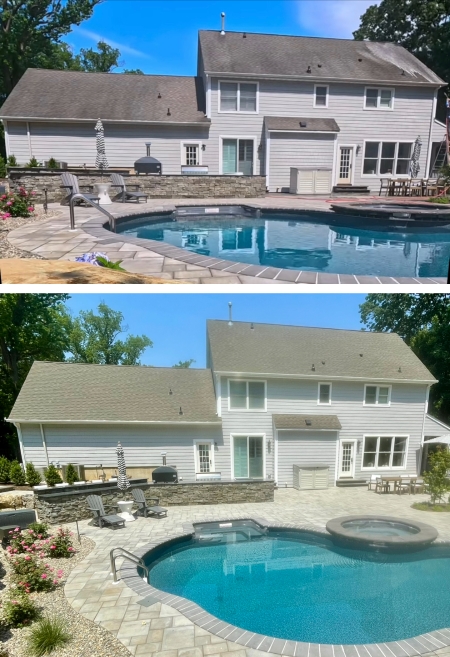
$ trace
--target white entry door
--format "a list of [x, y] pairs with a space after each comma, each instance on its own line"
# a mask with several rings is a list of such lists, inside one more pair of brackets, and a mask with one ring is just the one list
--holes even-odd
[[196, 442], [196, 472], [202, 474], [214, 472], [213, 443], [205, 441], [206, 442]]
[[355, 458], [355, 442], [350, 440], [348, 441], [342, 440], [340, 443], [339, 473], [339, 478], [353, 478], [355, 469], [354, 456]]
[[352, 182], [353, 158], [353, 147], [347, 147], [341, 146], [339, 149], [339, 168], [337, 184], [345, 184], [350, 185]]

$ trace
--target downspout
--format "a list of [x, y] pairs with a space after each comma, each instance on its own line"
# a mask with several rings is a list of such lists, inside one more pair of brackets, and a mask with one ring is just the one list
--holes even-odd
[[218, 417], [222, 417], [222, 412], [221, 408], [222, 404], [221, 393], [221, 377], [220, 375], [216, 377], [216, 386], [217, 406], [217, 413]]
[[266, 185], [267, 191], [269, 191], [270, 179], [270, 134], [266, 126], [265, 131], [266, 146], [265, 151], [265, 167], [266, 181]]
[[30, 160], [33, 156], [32, 151], [31, 140], [30, 125], [28, 121], [26, 124], [28, 143]]
[[432, 134], [435, 117], [436, 111], [437, 100], [438, 90], [435, 88], [433, 100], [431, 117], [429, 135], [428, 146], [428, 150], [427, 154], [425, 175], [426, 179], [430, 174], [430, 170], [429, 172], [431, 162], [432, 140]]
[[275, 486], [278, 486], [278, 431], [275, 426], [274, 429], [274, 480]]
[[49, 464], [49, 460], [47, 446], [46, 438], [44, 429], [43, 424], [40, 424], [40, 429], [42, 440], [45, 455], [47, 466], [48, 468]]
[[422, 462], [424, 446], [424, 433], [426, 417], [428, 410], [429, 399], [429, 395], [430, 389], [432, 384], [428, 384], [426, 392], [426, 398], [424, 407], [424, 411], [422, 427], [422, 432], [420, 449], [419, 460], [419, 470], [423, 469], [422, 468]]
[[9, 155], [11, 155], [10, 151], [9, 136], [8, 129], [8, 125], [6, 120], [3, 120], [5, 141], [6, 156], [8, 159]]
[[206, 79], [206, 114], [207, 118], [211, 119], [211, 79], [209, 75], [205, 73]]
[[18, 435], [20, 449], [22, 460], [23, 466], [25, 469], [26, 463], [25, 454], [23, 444], [23, 439], [22, 434], [21, 427], [20, 423], [13, 423], [16, 427]]

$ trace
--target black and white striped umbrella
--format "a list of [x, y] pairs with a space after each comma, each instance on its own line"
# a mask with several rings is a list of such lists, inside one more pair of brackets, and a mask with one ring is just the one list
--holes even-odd
[[117, 485], [120, 491], [124, 492], [130, 487], [130, 483], [128, 479], [126, 471], [126, 467], [123, 448], [119, 441], [116, 451], [118, 462], [118, 478]]
[[95, 127], [96, 135], [96, 147], [97, 151], [96, 160], [96, 168], [102, 170], [108, 169], [109, 165], [106, 155], [105, 147], [105, 143], [104, 128], [100, 117], [97, 122]]
[[410, 174], [412, 178], [417, 178], [420, 171], [420, 167], [419, 160], [421, 152], [422, 141], [419, 135], [418, 138], [415, 140], [413, 152], [410, 163]]

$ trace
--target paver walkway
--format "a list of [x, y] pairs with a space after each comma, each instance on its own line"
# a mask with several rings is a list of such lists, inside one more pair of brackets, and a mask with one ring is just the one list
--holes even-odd
[[[152, 542], [163, 541], [168, 534], [183, 532], [183, 524], [211, 520], [261, 516], [273, 522], [315, 526], [323, 529], [329, 519], [344, 515], [365, 513], [395, 516], [404, 519], [414, 519], [434, 525], [438, 530], [440, 539], [450, 541], [450, 525], [448, 514], [430, 514], [411, 509], [411, 504], [426, 498], [421, 495], [412, 496], [380, 495], [365, 489], [332, 488], [327, 490], [300, 492], [293, 489], [276, 490], [274, 503], [170, 507], [168, 517], [160, 520], [140, 518], [122, 530], [99, 529], [88, 525], [88, 521], [80, 522], [80, 531], [96, 541], [96, 548], [71, 573], [65, 588], [65, 593], [71, 605], [83, 615], [109, 630], [135, 655], [150, 657], [240, 657], [265, 657], [269, 654], [283, 654], [275, 652], [269, 653], [249, 648], [222, 638], [196, 625], [181, 613], [168, 605], [157, 603], [147, 607], [137, 604], [142, 597], [138, 595], [122, 581], [114, 585], [110, 573], [109, 552], [112, 548], [120, 546], [132, 552]], [[376, 655], [354, 653], [354, 657], [394, 657], [387, 648]], [[450, 648], [437, 648], [429, 654], [450, 657]], [[407, 657], [400, 651], [398, 657]], [[344, 657], [343, 654], [326, 657]], [[312, 654], [307, 657], [325, 657]]]
[[[58, 204], [49, 204], [50, 209], [57, 209], [62, 212], [58, 217], [23, 226], [9, 233], [8, 240], [18, 248], [39, 254], [47, 259], [74, 260], [76, 256], [95, 250], [104, 252], [113, 260], [122, 260], [121, 267], [132, 273], [151, 275], [166, 279], [182, 280], [197, 284], [403, 284], [446, 284], [445, 278], [398, 278], [326, 273], [291, 270], [238, 263], [193, 253], [161, 242], [155, 242], [111, 233], [102, 227], [107, 218], [90, 207], [76, 207], [76, 231], [70, 231], [69, 208]], [[177, 205], [239, 205], [246, 204], [267, 209], [271, 208], [330, 211], [330, 199], [304, 198], [286, 196], [276, 197], [269, 195], [263, 198], [247, 199], [150, 199], [146, 204], [114, 203], [105, 208], [114, 216], [171, 210]], [[374, 200], [366, 197], [352, 201]], [[343, 199], [332, 199], [339, 202]]]

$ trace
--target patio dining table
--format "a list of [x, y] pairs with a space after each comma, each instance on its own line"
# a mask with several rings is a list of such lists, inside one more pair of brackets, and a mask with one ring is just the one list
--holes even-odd
[[[412, 477], [404, 477], [392, 475], [388, 476], [381, 476], [382, 488], [387, 493], [391, 492], [397, 493], [400, 489], [400, 485], [403, 483], [408, 483], [409, 487], [409, 493], [415, 494], [416, 482], [420, 477], [416, 476]], [[392, 482], [394, 485], [392, 491], [390, 486]], [[383, 485], [386, 484], [386, 486]]]

